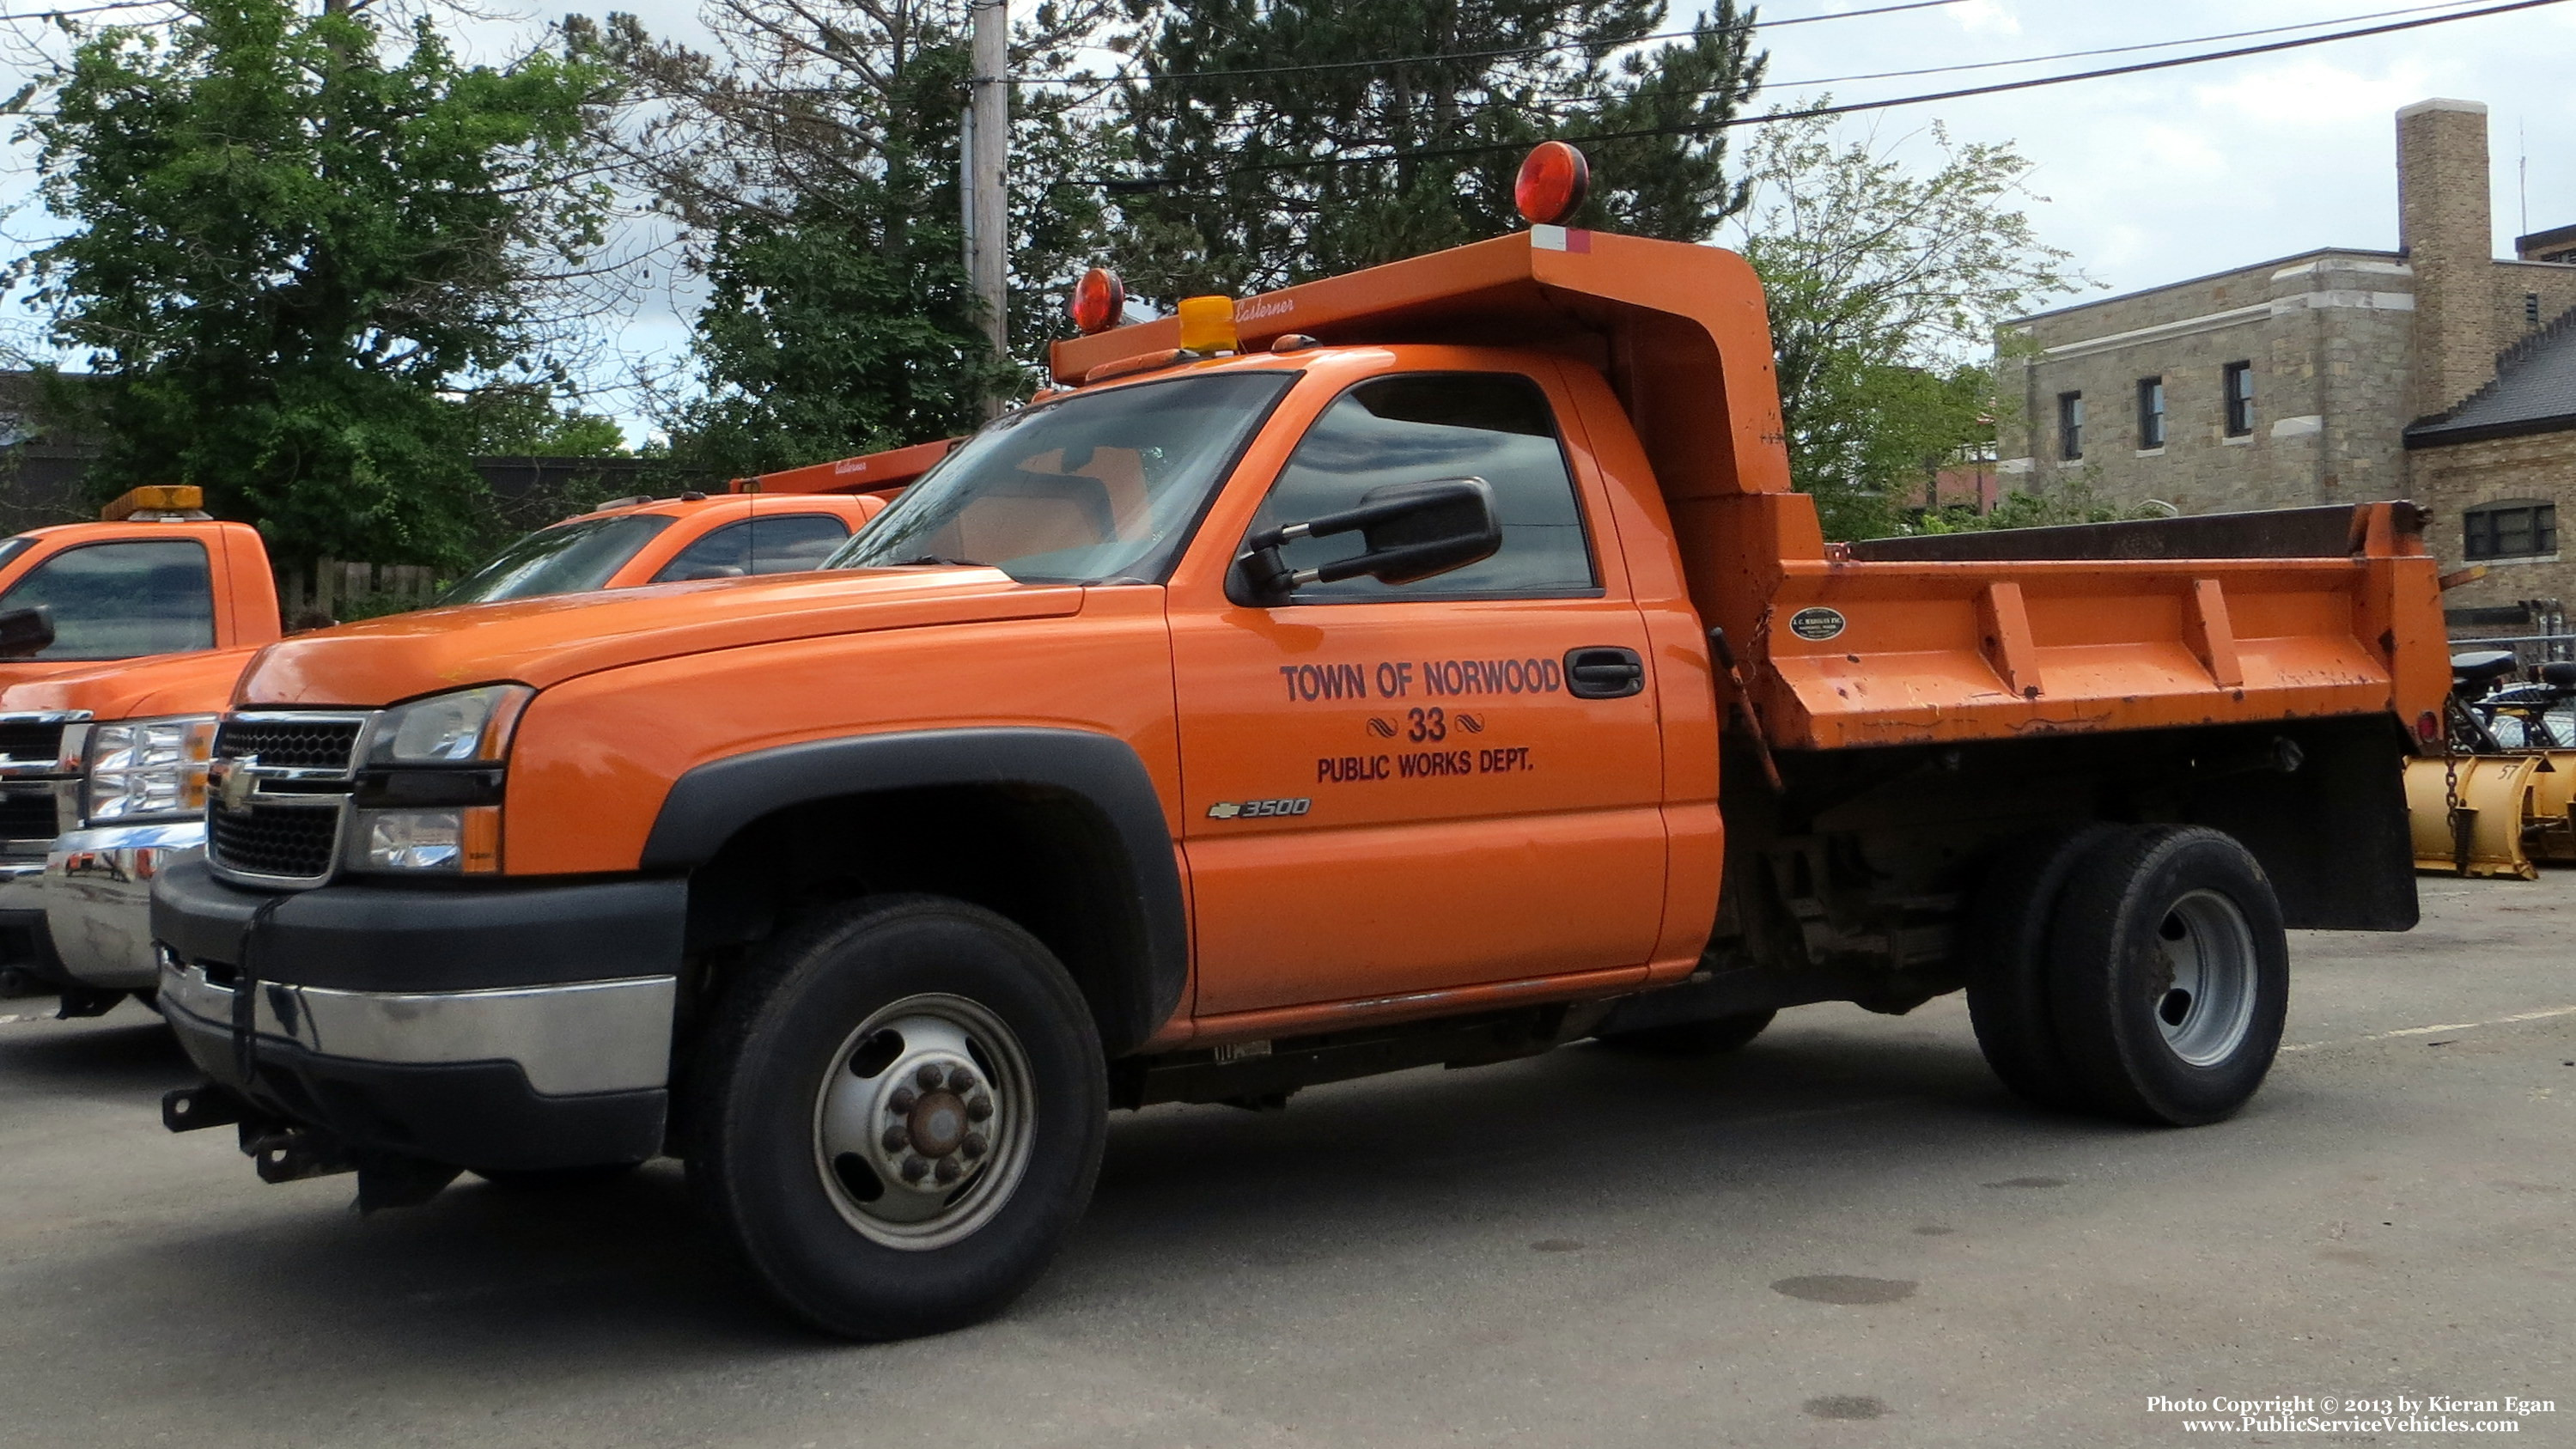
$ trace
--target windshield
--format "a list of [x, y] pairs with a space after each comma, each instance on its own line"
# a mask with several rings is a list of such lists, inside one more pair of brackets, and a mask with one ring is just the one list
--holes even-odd
[[897, 566], [922, 563], [969, 563], [996, 566], [1022, 582], [1157, 581], [1247, 441], [1298, 373], [1266, 370], [1175, 379], [1071, 397], [1006, 416], [970, 439], [834, 555], [829, 567]]
[[625, 515], [573, 521], [542, 529], [521, 538], [476, 571], [451, 586], [437, 601], [440, 606], [490, 602], [599, 589], [652, 539], [674, 521], [663, 515]]

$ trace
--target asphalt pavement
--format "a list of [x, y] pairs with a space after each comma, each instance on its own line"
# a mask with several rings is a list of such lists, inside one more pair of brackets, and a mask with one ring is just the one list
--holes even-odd
[[[2576, 872], [2532, 883], [2424, 881], [2426, 924], [2408, 936], [2297, 935], [2289, 1051], [2246, 1113], [2214, 1128], [2160, 1132], [2047, 1115], [2017, 1105], [1986, 1074], [1956, 997], [1894, 1019], [1837, 1006], [1796, 1010], [1736, 1057], [1647, 1061], [1588, 1046], [1502, 1067], [1412, 1073], [1301, 1093], [1284, 1113], [1169, 1107], [1116, 1117], [1098, 1198], [1056, 1269], [1000, 1321], [944, 1338], [873, 1348], [816, 1339], [773, 1314], [695, 1221], [673, 1164], [582, 1194], [530, 1197], [467, 1181], [424, 1208], [357, 1218], [347, 1177], [265, 1187], [223, 1132], [164, 1134], [156, 1101], [191, 1075], [163, 1030], [132, 1005], [92, 1022], [0, 1018], [0, 1445], [472, 1446], [1629, 1445], [2165, 1445], [2203, 1436], [2156, 1401], [2549, 1401], [2555, 1408], [2460, 1412], [2461, 1421], [2514, 1420], [2521, 1445], [2576, 1445]], [[2452, 1436], [2381, 1429], [2237, 1432], [2237, 1442], [2397, 1444]]]

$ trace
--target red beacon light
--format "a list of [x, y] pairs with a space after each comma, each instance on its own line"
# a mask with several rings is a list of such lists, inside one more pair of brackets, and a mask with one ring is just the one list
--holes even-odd
[[1581, 151], [1563, 141], [1546, 141], [1534, 148], [1519, 168], [1514, 191], [1516, 207], [1521, 216], [1534, 225], [1560, 225], [1581, 208], [1589, 192], [1589, 163]]
[[1122, 281], [1115, 273], [1105, 268], [1097, 267], [1087, 270], [1074, 287], [1069, 309], [1074, 325], [1085, 335], [1100, 333], [1118, 325], [1123, 315], [1126, 297]]

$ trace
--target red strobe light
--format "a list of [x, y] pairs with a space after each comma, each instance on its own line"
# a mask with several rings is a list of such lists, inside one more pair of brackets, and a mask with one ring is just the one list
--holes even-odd
[[1588, 195], [1589, 165], [1582, 152], [1568, 143], [1550, 140], [1534, 148], [1521, 165], [1514, 188], [1517, 211], [1533, 225], [1560, 225], [1580, 208]]
[[1123, 284], [1117, 275], [1105, 268], [1095, 267], [1086, 272], [1079, 280], [1073, 292], [1069, 308], [1074, 325], [1084, 334], [1096, 334], [1118, 325], [1124, 311], [1125, 295]]

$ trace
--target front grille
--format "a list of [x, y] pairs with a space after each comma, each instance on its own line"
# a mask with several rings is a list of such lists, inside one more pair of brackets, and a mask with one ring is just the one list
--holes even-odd
[[49, 785], [34, 789], [14, 789], [0, 794], [0, 841], [11, 842], [36, 841], [49, 842], [57, 835], [57, 816], [53, 788]]
[[256, 756], [260, 765], [277, 768], [302, 768], [346, 771], [351, 767], [362, 719], [286, 719], [251, 716], [227, 718], [221, 725], [215, 746], [216, 758], [233, 759]]
[[57, 759], [65, 723], [60, 722], [0, 721], [0, 755], [15, 763], [43, 762], [50, 764]]
[[208, 816], [210, 857], [215, 865], [241, 874], [303, 880], [317, 879], [331, 874], [341, 813], [337, 808], [253, 807], [240, 812], [216, 808]]

